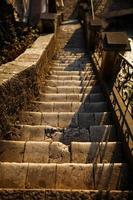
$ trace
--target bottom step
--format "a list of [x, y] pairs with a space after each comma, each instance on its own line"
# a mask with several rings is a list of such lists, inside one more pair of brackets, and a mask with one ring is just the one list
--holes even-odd
[[45, 189], [59, 189], [94, 190], [96, 189], [101, 190], [127, 190], [132, 187], [131, 178], [127, 164], [120, 164], [122, 163], [116, 164], [76, 164], [72, 163], [68, 164], [43, 164], [35, 163], [37, 164], [29, 163], [0, 163], [0, 188], [21, 189], [40, 189], [44, 188]]
[[65, 190], [38, 190], [34, 189], [32, 190], [0, 190], [0, 199], [3, 200], [44, 200], [132, 200], [133, 198], [133, 192], [125, 191], [106, 191], [88, 190]]

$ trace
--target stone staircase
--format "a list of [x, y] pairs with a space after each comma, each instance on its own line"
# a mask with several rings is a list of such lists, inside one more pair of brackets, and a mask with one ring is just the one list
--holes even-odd
[[113, 199], [132, 199], [132, 194], [128, 191], [132, 189], [132, 180], [129, 167], [123, 150], [123, 146], [117, 135], [117, 131], [112, 118], [111, 113], [99, 82], [97, 78], [89, 57], [86, 53], [84, 47], [84, 42], [82, 34], [82, 30], [79, 24], [68, 25], [61, 26], [61, 30], [58, 39], [60, 43], [60, 48], [52, 61], [51, 70], [50, 74], [47, 78], [47, 82], [42, 82], [40, 89], [40, 95], [28, 105], [27, 109], [20, 113], [19, 124], [19, 138], [16, 140], [4, 140], [0, 141], [0, 199], [61, 199], [104, 199], [108, 200]]

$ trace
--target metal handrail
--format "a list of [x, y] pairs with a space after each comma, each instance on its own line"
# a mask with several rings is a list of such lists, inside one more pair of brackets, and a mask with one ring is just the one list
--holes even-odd
[[[115, 58], [114, 65], [115, 69], [119, 69], [116, 75], [115, 76], [114, 85], [116, 89], [121, 97], [124, 103], [131, 115], [133, 115], [133, 79], [133, 64], [124, 57], [121, 53], [117, 53], [116, 56], [116, 60]], [[103, 43], [102, 37], [100, 33], [98, 33], [97, 37], [95, 53], [96, 55], [95, 60], [96, 58], [98, 65], [100, 71], [101, 69], [101, 65], [100, 65], [102, 61]]]

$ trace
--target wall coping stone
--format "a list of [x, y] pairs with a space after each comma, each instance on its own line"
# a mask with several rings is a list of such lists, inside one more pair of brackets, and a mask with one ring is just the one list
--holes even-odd
[[[24, 53], [23, 53], [14, 60], [14, 61], [6, 63], [7, 64], [2, 64], [0, 70], [0, 85], [4, 84], [8, 79], [8, 81], [16, 75], [20, 73], [33, 65], [36, 65], [40, 59], [43, 53], [47, 48], [50, 42], [54, 36], [53, 32], [52, 34], [45, 35], [39, 36], [39, 38], [35, 41], [31, 47], [31, 48], [26, 49]], [[31, 58], [31, 54], [32, 56], [34, 58]], [[29, 59], [30, 59], [30, 61], [26, 61]]]

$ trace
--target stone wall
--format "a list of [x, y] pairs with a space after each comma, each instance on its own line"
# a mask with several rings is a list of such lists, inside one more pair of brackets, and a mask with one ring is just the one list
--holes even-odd
[[0, 135], [2, 136], [7, 132], [10, 127], [10, 124], [17, 120], [17, 115], [20, 110], [21, 109], [25, 107], [29, 100], [33, 99], [38, 93], [39, 91], [39, 86], [40, 80], [43, 76], [43, 80], [47, 74], [49, 70], [49, 61], [52, 57], [54, 53], [56, 38], [55, 34], [47, 34], [49, 35], [40, 36], [34, 43], [31, 48], [28, 49], [15, 60], [6, 64], [3, 64], [0, 68]]

